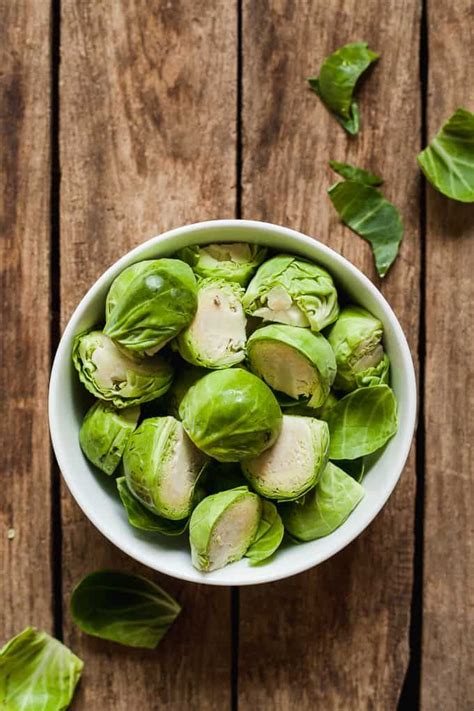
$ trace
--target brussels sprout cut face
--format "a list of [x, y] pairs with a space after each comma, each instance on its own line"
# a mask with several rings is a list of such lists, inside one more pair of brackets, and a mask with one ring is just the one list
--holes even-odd
[[180, 422], [171, 417], [159, 417], [144, 420], [130, 439], [123, 460], [125, 476], [130, 490], [142, 504], [158, 515], [174, 520], [186, 518], [192, 510], [195, 485], [207, 459], [204, 454], [197, 449], [186, 435]]
[[280, 431], [282, 417], [279, 405], [274, 395], [267, 385], [254, 375], [240, 368], [212, 372], [201, 379], [188, 391], [180, 406], [180, 416], [186, 431], [197, 447], [219, 461], [236, 461], [256, 455], [272, 445]]
[[279, 437], [273, 446], [254, 459], [249, 459], [242, 463], [243, 472], [253, 488], [263, 496], [281, 501], [298, 498], [316, 484], [327, 462], [329, 443], [329, 432], [327, 423], [308, 417], [284, 415], [282, 428]]
[[100, 331], [92, 331], [88, 333], [79, 335], [75, 338], [72, 357], [81, 381], [94, 396], [100, 399], [110, 401], [118, 408], [122, 408], [150, 401], [165, 393], [171, 385], [173, 374], [173, 368], [159, 356], [151, 358], [136, 359], [117, 347], [113, 341]]
[[273, 321], [290, 325], [310, 328], [314, 331], [319, 331], [337, 319], [338, 311], [337, 293], [331, 276], [321, 267], [289, 255], [279, 255], [265, 262], [258, 270], [248, 287], [243, 302], [246, 313], [260, 317], [267, 321]]
[[105, 334], [123, 346], [136, 353], [153, 355], [192, 321], [197, 307], [197, 290], [195, 277], [190, 267], [182, 261], [173, 259], [160, 259], [141, 262], [124, 270], [113, 283], [107, 300]]
[[280, 505], [279, 510], [286, 530], [296, 539], [302, 541], [310, 541], [330, 534], [342, 524], [364, 496], [364, 489], [354, 479], [332, 463], [328, 463], [317, 486], [300, 500]]
[[381, 322], [364, 309], [357, 306], [350, 306], [343, 309], [337, 321], [331, 329], [328, 338], [335, 354], [337, 366], [337, 373], [334, 385], [337, 390], [348, 392], [360, 387], [384, 384], [388, 382], [389, 362], [388, 358], [384, 352], [381, 342], [383, 331]]
[[90, 409], [85, 416], [80, 431], [80, 445], [86, 457], [96, 466], [107, 474], [112, 474], [119, 464], [128, 441], [137, 424], [140, 413], [140, 407], [135, 407], [119, 410], [115, 409], [111, 404], [98, 401]]
[[198, 287], [198, 308], [193, 320], [186, 330], [181, 332], [176, 341], [176, 347], [182, 357], [192, 364], [209, 368], [222, 368], [229, 367], [242, 361], [245, 357], [246, 335], [246, 320], [241, 301], [244, 292], [242, 288], [235, 284], [221, 280], [207, 279], [201, 281]]
[[202, 277], [218, 278], [235, 282], [243, 286], [247, 284], [259, 265], [264, 260], [267, 249], [257, 245], [245, 243], [225, 243], [202, 246], [196, 245], [182, 249], [177, 255], [192, 267], [195, 273]]
[[262, 508], [262, 503], [257, 495], [248, 491], [247, 486], [220, 492], [204, 499], [195, 509], [190, 519], [190, 540], [193, 565], [200, 570], [207, 572], [221, 568], [227, 564], [242, 558], [252, 542], [258, 530]]
[[271, 325], [255, 331], [248, 341], [248, 355], [252, 370], [269, 384], [273, 388], [297, 400], [301, 399], [312, 407], [319, 407], [326, 400], [336, 373], [336, 365], [333, 352], [327, 340], [321, 335], [305, 329], [282, 325]]

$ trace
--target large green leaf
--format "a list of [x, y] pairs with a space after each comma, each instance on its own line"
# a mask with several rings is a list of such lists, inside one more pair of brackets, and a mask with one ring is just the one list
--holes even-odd
[[444, 195], [458, 201], [470, 203], [474, 202], [474, 114], [460, 107], [442, 127], [429, 146], [418, 155], [417, 159], [426, 177], [433, 186]]
[[329, 161], [329, 165], [333, 171], [340, 175], [347, 180], [358, 182], [360, 182], [367, 185], [378, 186], [383, 183], [383, 179], [370, 171], [354, 166], [350, 164], [331, 160]]
[[88, 634], [132, 647], [155, 648], [181, 611], [180, 605], [160, 587], [143, 577], [127, 573], [114, 571], [97, 571], [85, 577], [73, 590], [71, 601], [71, 612], [74, 621], [79, 628]]
[[392, 390], [386, 385], [378, 385], [353, 391], [341, 399], [329, 412], [327, 418], [330, 434], [329, 459], [334, 460], [353, 460], [376, 451], [380, 448], [396, 433], [398, 425], [397, 418], [397, 404]]
[[10, 640], [0, 651], [0, 709], [7, 711], [60, 711], [69, 707], [83, 667], [83, 662], [64, 645], [47, 634], [34, 628], [29, 627]]
[[379, 55], [369, 49], [366, 42], [357, 42], [345, 45], [337, 50], [325, 59], [321, 67], [319, 77], [307, 78], [310, 86], [320, 98], [329, 110], [333, 112], [338, 121], [350, 134], [354, 135], [358, 133], [360, 125], [359, 113], [357, 105], [353, 99], [353, 95], [357, 82], [362, 74], [366, 71], [370, 64], [378, 59]]
[[250, 559], [252, 564], [260, 563], [270, 557], [279, 547], [283, 538], [284, 532], [283, 523], [275, 505], [268, 501], [262, 499], [263, 505], [262, 514], [257, 532], [254, 540], [245, 555]]
[[373, 187], [354, 181], [344, 181], [333, 185], [328, 191], [329, 196], [342, 221], [356, 233], [368, 241], [371, 245], [377, 270], [380, 276], [384, 277], [397, 255], [404, 229], [399, 212], [396, 207], [385, 198], [380, 191]]
[[150, 511], [137, 500], [130, 491], [125, 477], [121, 477], [116, 480], [117, 487], [120, 497], [126, 511], [130, 525], [140, 530], [152, 532], [157, 532], [169, 536], [176, 536], [180, 535], [186, 530], [189, 520], [188, 518], [180, 521], [170, 520], [154, 514]]

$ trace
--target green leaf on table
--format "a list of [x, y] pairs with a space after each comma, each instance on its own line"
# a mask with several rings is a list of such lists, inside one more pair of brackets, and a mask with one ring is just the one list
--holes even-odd
[[361, 168], [359, 168], [350, 164], [331, 160], [329, 161], [329, 165], [333, 171], [340, 175], [347, 180], [362, 183], [366, 185], [378, 186], [383, 183], [383, 179], [371, 172]]
[[328, 191], [329, 196], [342, 221], [354, 232], [365, 239], [370, 243], [374, 255], [376, 268], [381, 277], [385, 276], [389, 268], [397, 256], [404, 229], [398, 209], [384, 197], [380, 191], [373, 187], [359, 182], [351, 181], [345, 181], [334, 184]]
[[246, 553], [246, 557], [250, 559], [252, 564], [257, 564], [267, 559], [277, 550], [280, 545], [284, 535], [284, 528], [279, 514], [275, 505], [267, 500], [262, 500], [263, 506], [262, 514], [257, 532], [253, 541]]
[[442, 127], [429, 146], [418, 155], [417, 159], [427, 179], [439, 192], [452, 199], [463, 202], [470, 203], [474, 202], [474, 114], [460, 107]]
[[143, 531], [156, 532], [169, 536], [177, 536], [182, 534], [186, 529], [190, 519], [186, 519], [178, 521], [166, 519], [151, 512], [133, 496], [127, 484], [125, 477], [119, 477], [116, 482], [121, 501], [127, 513], [129, 523], [135, 528]]
[[307, 79], [311, 88], [320, 98], [326, 106], [335, 116], [339, 122], [350, 134], [354, 135], [358, 133], [360, 126], [360, 121], [358, 107], [353, 97], [358, 80], [371, 64], [379, 58], [379, 54], [368, 49], [367, 42], [357, 42], [348, 44], [340, 48], [326, 58], [321, 66], [319, 77], [311, 77]]
[[30, 626], [8, 642], [0, 651], [0, 708], [10, 711], [59, 711], [69, 708], [83, 667], [83, 662], [64, 645], [44, 632]]
[[344, 397], [329, 411], [327, 418], [330, 436], [329, 459], [334, 460], [353, 460], [376, 451], [382, 447], [396, 432], [398, 427], [397, 414], [397, 403], [392, 390], [386, 384], [357, 389]]
[[160, 587], [146, 578], [132, 574], [116, 571], [97, 571], [85, 577], [73, 590], [71, 601], [71, 611], [74, 622], [83, 631], [90, 635], [132, 647], [155, 648], [181, 611], [180, 605]]

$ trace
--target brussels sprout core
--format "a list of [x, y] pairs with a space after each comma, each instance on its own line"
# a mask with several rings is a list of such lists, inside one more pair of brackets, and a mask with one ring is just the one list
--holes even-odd
[[180, 422], [171, 417], [147, 418], [131, 437], [124, 455], [124, 469], [128, 486], [137, 499], [153, 512], [173, 520], [183, 519], [190, 514], [193, 502], [194, 487], [207, 459], [203, 453], [198, 450], [187, 436]]
[[207, 572], [221, 568], [227, 564], [242, 558], [253, 540], [258, 529], [262, 510], [262, 503], [258, 496], [248, 491], [247, 486], [220, 492], [205, 499], [198, 505], [192, 515], [190, 523], [190, 539], [193, 565], [197, 568]]
[[243, 360], [245, 356], [246, 334], [246, 318], [240, 301], [244, 293], [242, 288], [235, 284], [221, 280], [205, 279], [199, 284], [198, 295], [198, 308], [194, 318], [189, 327], [180, 334], [176, 341], [176, 346], [183, 358], [192, 364], [212, 368], [222, 368], [231, 366]]
[[282, 428], [279, 437], [273, 446], [255, 458], [242, 463], [243, 472], [255, 490], [263, 496], [280, 500], [290, 500], [299, 497], [316, 484], [322, 471], [326, 465], [329, 442], [329, 431], [326, 423], [310, 417], [284, 415]]

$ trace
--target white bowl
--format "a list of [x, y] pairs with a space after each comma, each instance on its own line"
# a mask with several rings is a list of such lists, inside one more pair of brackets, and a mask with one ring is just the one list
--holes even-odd
[[[408, 455], [414, 430], [416, 414], [416, 387], [413, 363], [405, 336], [398, 321], [388, 303], [374, 285], [346, 259], [316, 240], [290, 229], [267, 223], [243, 220], [223, 220], [198, 223], [173, 230], [153, 238], [123, 256], [101, 276], [82, 299], [66, 327], [58, 348], [51, 373], [49, 397], [49, 419], [54, 450], [64, 478], [72, 494], [87, 517], [111, 542], [134, 559], [153, 569], [180, 579], [214, 585], [248, 585], [278, 580], [306, 570], [331, 557], [352, 541], [365, 529], [387, 501], [401, 474]], [[245, 241], [269, 246], [278, 251], [296, 253], [326, 267], [348, 295], [377, 316], [384, 323], [384, 344], [391, 361], [391, 378], [399, 409], [399, 430], [371, 466], [364, 479], [365, 497], [341, 527], [327, 537], [300, 545], [284, 547], [268, 564], [253, 567], [244, 559], [212, 573], [201, 573], [192, 566], [188, 542], [185, 538], [152, 538], [131, 527], [115, 490], [114, 482], [93, 469], [80, 449], [78, 435], [87, 400], [71, 360], [73, 336], [103, 319], [105, 298], [111, 282], [124, 268], [137, 261], [170, 255], [186, 244]]]

